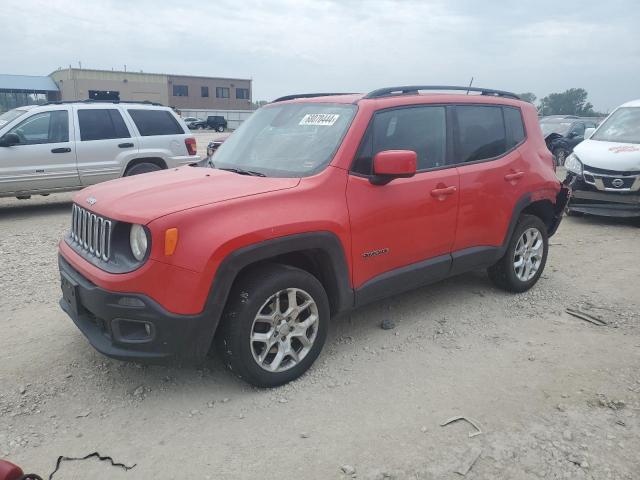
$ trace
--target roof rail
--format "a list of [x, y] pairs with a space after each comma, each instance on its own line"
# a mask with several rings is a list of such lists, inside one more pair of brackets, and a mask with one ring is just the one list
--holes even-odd
[[482, 95], [503, 97], [507, 98], [520, 99], [520, 97], [514, 93], [498, 90], [475, 87], [457, 86], [445, 86], [423, 85], [415, 85], [413, 86], [403, 86], [382, 88], [370, 92], [364, 96], [365, 99], [369, 99], [385, 97], [395, 95], [413, 95], [422, 90], [465, 91], [467, 92], [478, 92]]
[[61, 105], [66, 104], [89, 103], [95, 103], [99, 104], [103, 103], [120, 104], [142, 104], [156, 106], [166, 106], [159, 103], [149, 101], [145, 100], [141, 101], [134, 101], [112, 100], [103, 100], [87, 99], [82, 100], [58, 101], [50, 101], [39, 105]]
[[327, 96], [350, 95], [354, 93], [306, 93], [304, 94], [296, 94], [283, 96], [276, 99], [271, 102], [272, 103], [296, 99], [301, 98], [311, 98]]

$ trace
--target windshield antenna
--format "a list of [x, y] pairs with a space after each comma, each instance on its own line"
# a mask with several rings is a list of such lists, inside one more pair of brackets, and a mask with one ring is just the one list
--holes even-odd
[[[469, 89], [471, 87], [474, 79], [474, 77], [472, 76], [468, 86]], [[469, 90], [467, 90], [466, 95], [470, 94], [469, 93]]]

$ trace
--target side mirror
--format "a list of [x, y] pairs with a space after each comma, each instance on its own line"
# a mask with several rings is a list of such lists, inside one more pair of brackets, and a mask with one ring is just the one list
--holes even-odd
[[593, 134], [595, 132], [595, 128], [591, 127], [585, 129], [584, 138], [585, 140], [590, 138]]
[[20, 138], [14, 133], [7, 133], [1, 138], [0, 139], [0, 147], [10, 147], [14, 145], [20, 144]]
[[384, 185], [397, 178], [408, 178], [415, 175], [417, 166], [417, 156], [416, 152], [409, 150], [388, 150], [377, 153], [373, 159], [373, 176], [370, 180], [373, 185]]

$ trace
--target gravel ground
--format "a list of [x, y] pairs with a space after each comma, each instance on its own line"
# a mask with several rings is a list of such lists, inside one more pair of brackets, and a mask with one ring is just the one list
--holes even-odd
[[[57, 305], [59, 295], [55, 246], [70, 222], [70, 193], [23, 201], [0, 198], [0, 310], [4, 327], [0, 339], [0, 455], [22, 465], [27, 470], [49, 475], [59, 455], [82, 456], [95, 451], [136, 467], [130, 473], [95, 460], [64, 464], [56, 479], [95, 478], [147, 478], [418, 479], [455, 479], [471, 465], [465, 479], [637, 479], [640, 471], [640, 267], [640, 229], [628, 222], [587, 218], [566, 218], [553, 239], [546, 271], [537, 286], [527, 294], [511, 295], [493, 288], [483, 272], [472, 273], [380, 302], [334, 321], [325, 349], [314, 367], [299, 380], [275, 390], [254, 389], [228, 374], [214, 358], [200, 368], [150, 367], [107, 359], [94, 351]], [[596, 326], [565, 313], [565, 307], [583, 306], [608, 321], [607, 326]], [[470, 438], [473, 427], [463, 422], [439, 426], [458, 414], [475, 420], [483, 433]], [[207, 142], [199, 135], [201, 150]]]

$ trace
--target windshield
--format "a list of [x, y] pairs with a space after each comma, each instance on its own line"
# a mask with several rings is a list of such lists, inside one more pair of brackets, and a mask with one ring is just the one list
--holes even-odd
[[627, 143], [640, 143], [640, 107], [624, 107], [616, 110], [600, 127], [591, 138], [592, 140]]
[[572, 122], [541, 122], [540, 124], [544, 137], [552, 133], [557, 133], [564, 136], [568, 132]]
[[259, 109], [248, 119], [220, 147], [214, 157], [215, 168], [250, 171], [272, 177], [294, 177], [309, 176], [321, 170], [331, 161], [356, 112], [354, 104], [295, 103], [269, 106]]
[[26, 110], [14, 109], [1, 114], [0, 115], [0, 128], [1, 128], [10, 122], [17, 118], [26, 113]]

